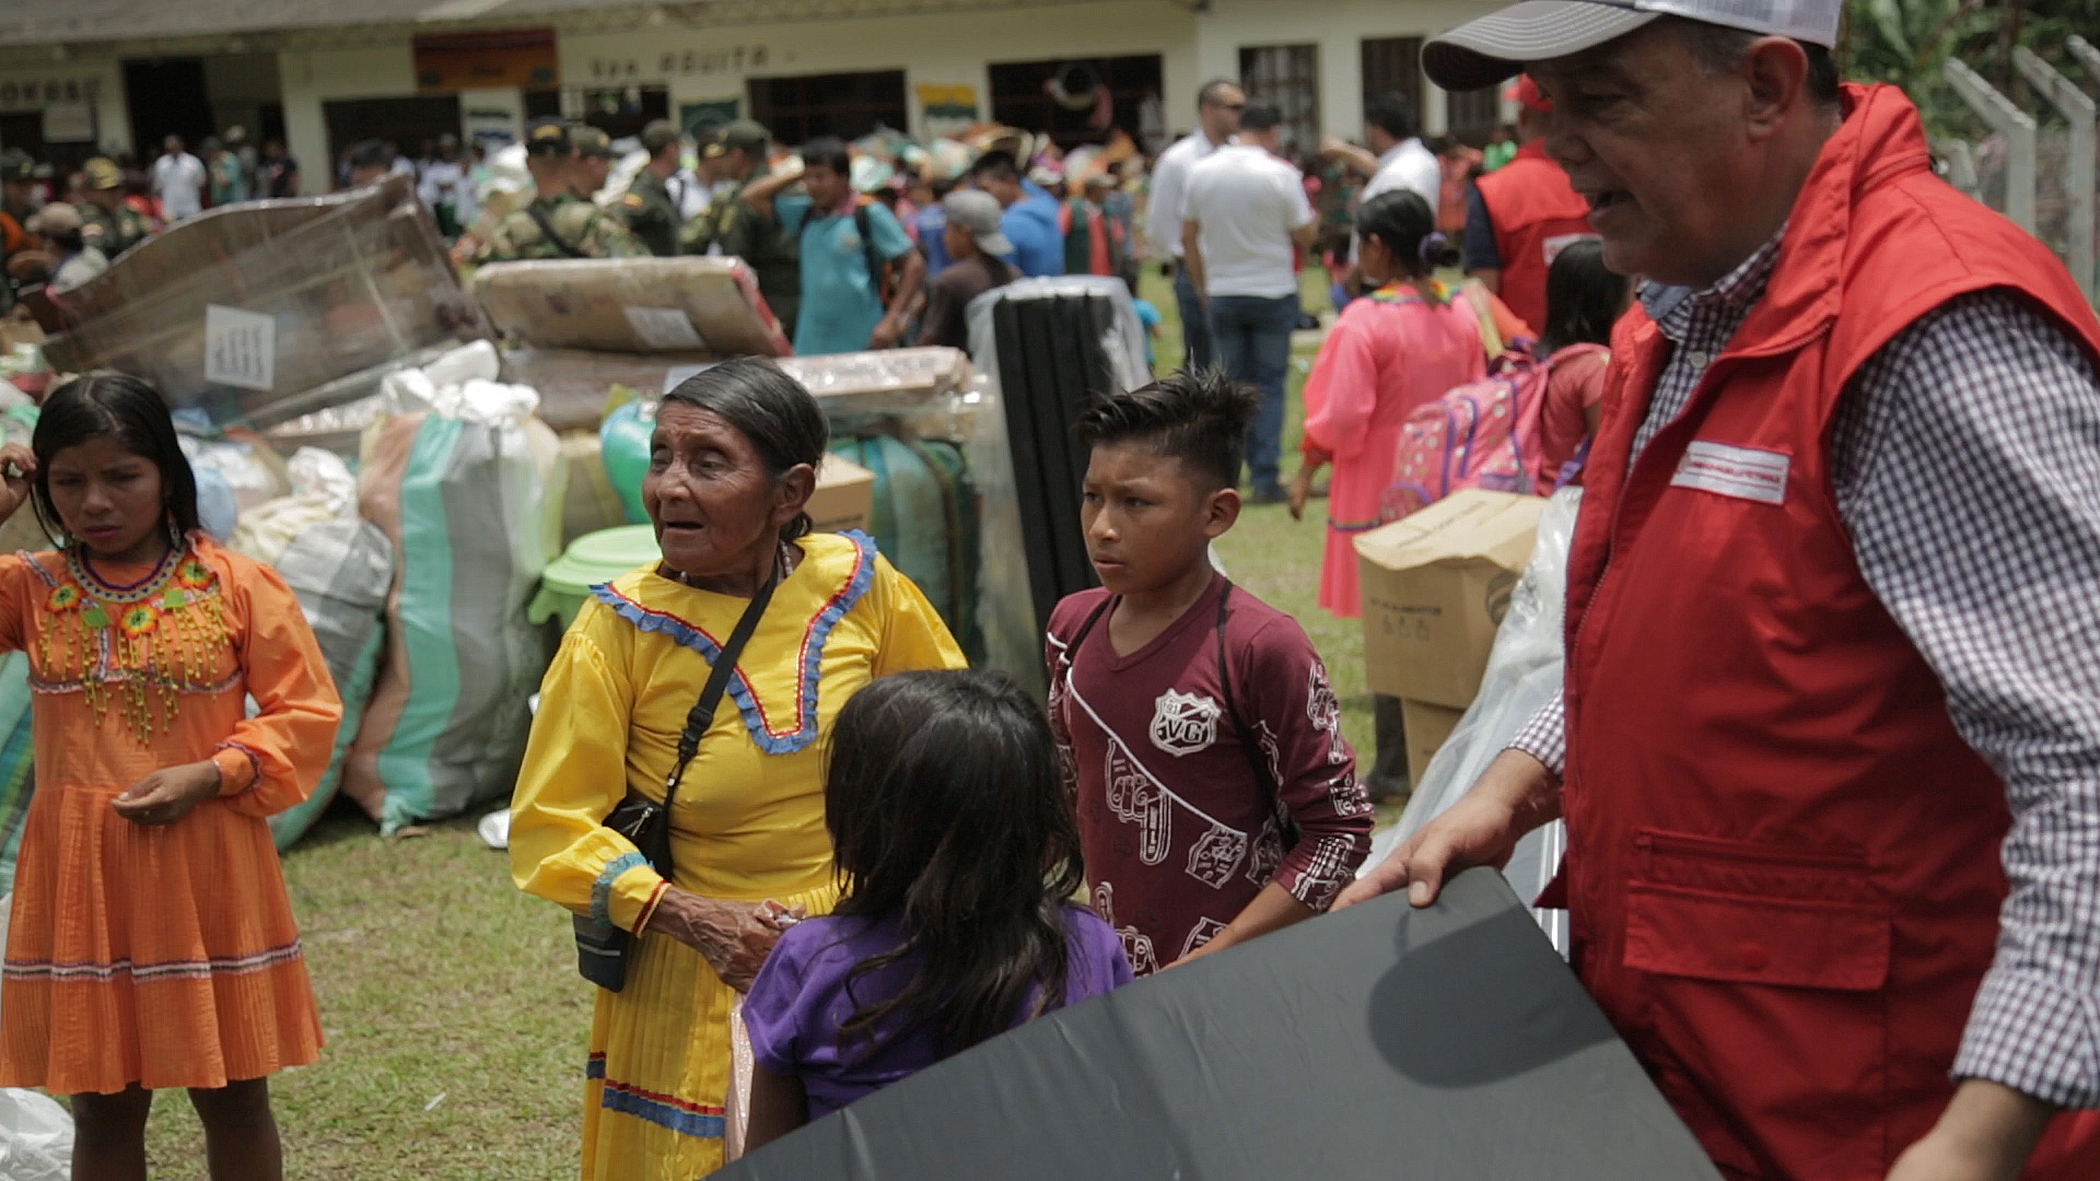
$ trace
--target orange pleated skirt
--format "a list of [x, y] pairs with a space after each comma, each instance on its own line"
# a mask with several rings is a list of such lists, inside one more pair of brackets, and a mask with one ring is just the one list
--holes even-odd
[[114, 1093], [129, 1088], [215, 1088], [316, 1061], [322, 1033], [297, 929], [267, 821], [214, 800], [170, 826], [144, 828], [114, 813], [110, 802], [130, 784], [39, 784], [24, 831], [0, 992], [0, 1087], [42, 1087], [59, 1094]]

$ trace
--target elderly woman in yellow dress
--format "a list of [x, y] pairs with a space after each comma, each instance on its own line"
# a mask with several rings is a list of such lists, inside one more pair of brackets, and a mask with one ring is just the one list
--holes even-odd
[[[597, 992], [587, 1069], [582, 1175], [589, 1181], [689, 1181], [721, 1166], [731, 1007], [771, 950], [781, 907], [823, 914], [833, 901], [832, 851], [825, 826], [821, 740], [845, 701], [874, 678], [902, 671], [963, 666], [961, 652], [928, 600], [860, 535], [811, 534], [805, 510], [827, 442], [827, 425], [812, 395], [769, 363], [737, 360], [694, 376], [666, 397], [657, 419], [643, 498], [659, 539], [662, 561], [597, 588], [568, 632], [543, 685], [542, 702], [512, 806], [511, 863], [519, 888], [633, 934], [622, 990]], [[631, 840], [601, 823], [630, 792], [661, 802], [686, 719], [739, 620], [770, 579], [777, 581], [677, 792], [669, 823], [674, 879], [665, 881]]]

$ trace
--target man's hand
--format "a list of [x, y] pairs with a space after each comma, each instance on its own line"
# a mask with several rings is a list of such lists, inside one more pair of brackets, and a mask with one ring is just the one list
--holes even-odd
[[2028, 1158], [2057, 1109], [2037, 1099], [1994, 1082], [1972, 1079], [1961, 1084], [1945, 1112], [1932, 1130], [1905, 1151], [1888, 1174], [1887, 1181], [2018, 1181]]
[[112, 807], [120, 816], [142, 826], [165, 826], [179, 821], [199, 805], [216, 797], [222, 785], [221, 770], [215, 762], [207, 760], [155, 771], [112, 801]]
[[29, 447], [21, 444], [11, 444], [0, 448], [0, 521], [9, 518], [30, 499], [32, 492], [32, 481], [38, 466], [34, 454]]
[[1424, 827], [1371, 872], [1348, 887], [1334, 904], [1337, 911], [1407, 886], [1411, 904], [1420, 908], [1432, 904], [1449, 876], [1476, 866], [1504, 867], [1521, 836], [1559, 816], [1559, 785], [1545, 765], [1522, 751], [1507, 750], [1491, 763], [1474, 787], [1451, 808]]
[[869, 345], [871, 350], [885, 350], [895, 347], [904, 334], [904, 324], [896, 316], [886, 316], [872, 332]]

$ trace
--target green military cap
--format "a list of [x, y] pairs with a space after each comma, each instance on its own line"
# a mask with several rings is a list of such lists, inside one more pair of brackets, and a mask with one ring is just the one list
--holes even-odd
[[36, 178], [36, 164], [26, 152], [16, 148], [10, 148], [0, 152], [0, 181], [29, 182]]
[[771, 145], [772, 138], [769, 131], [761, 124], [747, 119], [740, 119], [729, 123], [721, 128], [717, 139], [707, 147], [704, 154], [709, 158], [717, 158], [726, 155], [733, 150], [741, 149], [754, 156], [763, 155]]
[[570, 141], [582, 155], [591, 157], [610, 158], [614, 155], [610, 138], [603, 130], [586, 125], [578, 125], [569, 130]]
[[542, 118], [533, 121], [526, 132], [526, 146], [529, 153], [537, 155], [557, 155], [565, 153], [573, 146], [568, 125], [558, 118]]
[[682, 136], [677, 125], [667, 119], [661, 119], [650, 122], [643, 130], [640, 138], [643, 148], [653, 156], [665, 148], [681, 140]]

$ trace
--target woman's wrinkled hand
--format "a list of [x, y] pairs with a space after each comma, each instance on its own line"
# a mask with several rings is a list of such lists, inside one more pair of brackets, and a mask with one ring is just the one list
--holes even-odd
[[650, 920], [647, 931], [666, 935], [697, 950], [724, 983], [739, 992], [747, 992], [782, 932], [803, 916], [802, 908], [787, 908], [772, 900], [757, 905], [709, 899], [675, 887], [669, 887]]

